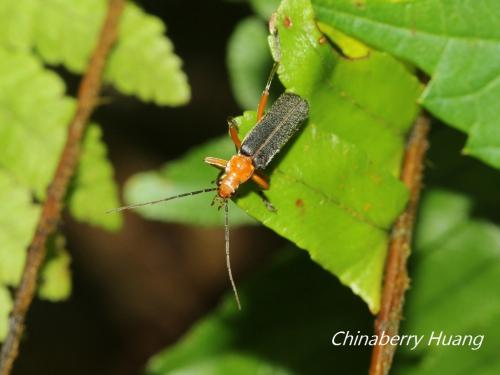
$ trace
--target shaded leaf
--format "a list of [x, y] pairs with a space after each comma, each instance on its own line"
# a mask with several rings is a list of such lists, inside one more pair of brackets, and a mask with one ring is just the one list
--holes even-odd
[[323, 32], [329, 39], [333, 43], [339, 48], [346, 57], [354, 59], [364, 58], [368, 57], [372, 50], [359, 41], [347, 35], [332, 27], [328, 24], [317, 22], [317, 25], [321, 32]]
[[[211, 182], [217, 179], [218, 171], [203, 162], [205, 156], [215, 156], [223, 158], [227, 158], [234, 153], [234, 146], [231, 142], [229, 137], [226, 136], [206, 143], [193, 149], [177, 161], [168, 163], [158, 171], [143, 172], [135, 175], [127, 183], [125, 189], [125, 200], [127, 204], [131, 204], [145, 202], [205, 188], [216, 185]], [[137, 209], [140, 214], [147, 218], [171, 222], [176, 222], [206, 226], [223, 225], [223, 213], [218, 211], [216, 207], [210, 207], [216, 192], [212, 192], [148, 206]], [[255, 221], [235, 205], [230, 203], [230, 222], [232, 226], [243, 224], [255, 224]]]
[[500, 108], [497, 104], [500, 93], [500, 32], [498, 26], [500, 15], [500, 3], [495, 0], [485, 0], [478, 3], [456, 0], [420, 0], [395, 2], [375, 1], [359, 2], [348, 0], [314, 0], [316, 13], [319, 19], [376, 47], [390, 52], [413, 63], [433, 77], [421, 98], [422, 104], [434, 114], [452, 126], [467, 133], [469, 137], [464, 151], [498, 168], [500, 167]]
[[120, 228], [122, 223], [122, 215], [118, 213], [112, 215], [106, 214], [107, 207], [115, 207], [119, 205], [116, 185], [113, 179], [113, 171], [111, 163], [107, 160], [106, 147], [101, 138], [101, 130], [96, 124], [90, 124], [86, 132], [79, 164], [72, 182], [73, 186], [69, 199], [69, 207], [71, 214], [77, 219], [92, 224], [101, 226], [108, 230], [116, 230]]
[[[326, 369], [334, 369], [342, 373], [364, 373], [368, 368], [370, 346], [347, 346], [333, 347], [330, 342], [334, 333], [341, 331], [372, 335], [372, 319], [351, 296], [325, 273], [314, 267], [303, 257], [289, 254], [250, 282], [240, 287], [243, 311], [236, 311], [233, 297], [229, 292], [221, 307], [195, 325], [180, 342], [153, 357], [148, 367], [148, 373], [154, 375], [190, 372], [196, 374], [225, 374], [228, 367], [235, 373], [248, 373], [258, 367], [287, 374], [324, 374]], [[496, 297], [499, 271], [500, 230], [488, 222], [469, 218], [471, 203], [464, 195], [442, 190], [432, 190], [424, 196], [417, 234], [415, 251], [412, 256], [412, 287], [408, 295], [402, 334], [425, 335], [425, 340], [413, 351], [406, 345], [399, 347], [393, 371], [397, 374], [456, 374], [461, 373], [496, 374], [500, 367], [497, 344], [500, 334], [497, 322], [500, 315], [500, 303]], [[471, 350], [471, 346], [427, 346], [431, 331], [447, 334], [485, 335], [480, 349]], [[441, 228], [435, 228], [433, 223], [444, 222]], [[303, 319], [312, 315], [315, 319]]]
[[255, 17], [251, 17], [244, 20], [239, 23], [233, 32], [229, 40], [227, 50], [227, 64], [231, 80], [230, 80], [233, 92], [236, 99], [241, 108], [247, 109], [256, 108], [261, 94], [264, 88], [266, 77], [270, 72], [272, 65], [272, 59], [269, 53], [269, 48], [267, 42], [267, 27], [263, 21]]
[[433, 163], [426, 170], [425, 183], [447, 190], [464, 192], [469, 199], [465, 203], [471, 207], [474, 216], [479, 216], [500, 224], [500, 202], [497, 197], [498, 187], [500, 183], [500, 174], [492, 167], [483, 163], [476, 159], [468, 156], [458, 156], [466, 138], [464, 134], [448, 127], [440, 127], [434, 126], [429, 156]]
[[[308, 100], [310, 108], [309, 121], [300, 134], [282, 153], [271, 168], [271, 188], [267, 195], [278, 210], [278, 214], [268, 214], [255, 194], [239, 195], [238, 204], [266, 225], [308, 251], [313, 259], [337, 276], [366, 301], [373, 312], [378, 311], [382, 273], [391, 225], [406, 203], [407, 191], [397, 178], [404, 148], [406, 131], [410, 128], [418, 110], [416, 100], [420, 92], [420, 85], [402, 64], [387, 55], [374, 52], [366, 59], [354, 60], [341, 59], [322, 39], [314, 21], [312, 10], [308, 1], [283, 1], [276, 20], [280, 38], [282, 59], [279, 70], [280, 79], [288, 90], [297, 93]], [[247, 130], [256, 122], [250, 112], [241, 120], [241, 128]]]
[[263, 20], [267, 21], [271, 17], [272, 13], [276, 11], [280, 3], [280, 0], [248, 0], [254, 12], [262, 18]]
[[[403, 329], [403, 333], [424, 335], [425, 344], [420, 345], [414, 353], [404, 347], [395, 373], [406, 374], [463, 373], [486, 374], [497, 374], [500, 370], [497, 344], [500, 337], [500, 330], [497, 323], [500, 316], [500, 302], [497, 297], [498, 276], [500, 272], [500, 229], [489, 222], [470, 218], [472, 203], [466, 196], [442, 190], [433, 190], [424, 197], [416, 241], [417, 251], [412, 262], [413, 286], [408, 295]], [[428, 345], [432, 332], [436, 335], [471, 335], [470, 344], [456, 346]], [[438, 274], [439, 281], [435, 282]]]
[[243, 310], [237, 312], [233, 295], [228, 294], [222, 304], [212, 313], [195, 325], [181, 341], [153, 357], [148, 366], [147, 374], [154, 375], [190, 373], [195, 374], [253, 374], [257, 373], [288, 374], [324, 374], [326, 369], [347, 370], [343, 373], [363, 373], [368, 364], [369, 349], [361, 347], [335, 347], [330, 343], [334, 332], [341, 330], [371, 330], [371, 317], [358, 299], [353, 298], [352, 294], [329, 275], [291, 246], [269, 267], [255, 276], [253, 280], [239, 287]]

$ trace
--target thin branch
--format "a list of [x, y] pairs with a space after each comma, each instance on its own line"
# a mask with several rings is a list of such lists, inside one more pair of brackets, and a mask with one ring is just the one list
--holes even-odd
[[27, 258], [20, 285], [17, 291], [13, 311], [10, 318], [8, 335], [3, 345], [0, 360], [0, 375], [6, 375], [10, 374], [14, 361], [18, 354], [20, 339], [23, 332], [26, 315], [33, 298], [36, 289], [39, 270], [46, 253], [46, 245], [47, 237], [55, 230], [60, 217], [68, 185], [77, 165], [79, 157], [81, 142], [86, 125], [93, 110], [100, 90], [103, 69], [109, 51], [116, 39], [118, 23], [124, 4], [124, 0], [110, 0], [107, 15], [99, 36], [98, 42], [89, 62], [86, 72], [81, 82], [78, 93], [78, 101], [75, 114], [69, 125], [66, 142], [59, 161], [54, 177], [47, 190], [47, 194], [33, 239], [28, 249]]
[[[413, 128], [407, 146], [402, 170], [401, 179], [410, 190], [410, 198], [406, 209], [397, 220], [393, 228], [386, 265], [381, 308], [380, 312], [375, 321], [375, 332], [380, 338], [383, 333], [391, 337], [398, 334], [403, 308], [405, 291], [409, 288], [409, 279], [407, 271], [407, 261], [409, 256], [413, 230], [422, 183], [423, 164], [428, 145], [427, 137], [430, 127], [428, 116], [421, 115], [417, 120]], [[389, 373], [395, 351], [397, 346], [389, 345], [376, 345], [372, 353], [370, 375], [385, 375]]]

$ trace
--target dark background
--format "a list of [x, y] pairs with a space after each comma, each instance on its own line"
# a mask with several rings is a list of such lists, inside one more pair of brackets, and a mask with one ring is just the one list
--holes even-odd
[[[115, 234], [73, 221], [66, 214], [62, 225], [73, 261], [72, 266], [74, 290], [69, 300], [60, 304], [35, 300], [28, 317], [28, 327], [14, 373], [18, 375], [35, 374], [139, 374], [149, 357], [178, 339], [196, 320], [215, 307], [221, 296], [229, 287], [225, 265], [223, 232], [218, 229], [204, 229], [147, 221], [128, 211], [123, 229]], [[167, 26], [167, 34], [174, 44], [176, 53], [181, 57], [192, 91], [192, 100], [188, 105], [178, 108], [161, 108], [119, 95], [110, 87], [103, 88], [103, 102], [93, 117], [103, 126], [104, 136], [120, 187], [132, 175], [140, 171], [156, 168], [209, 138], [226, 132], [226, 117], [241, 112], [234, 100], [230, 89], [225, 61], [226, 44], [237, 22], [252, 12], [245, 2], [205, 1], [196, 2], [143, 0], [138, 2], [145, 10], [163, 19]], [[262, 264], [283, 241], [265, 228], [238, 228], [232, 231], [232, 253], [233, 271], [239, 283]], [[68, 79], [68, 92], [76, 93], [79, 78], [62, 72]], [[103, 210], [108, 208], [103, 201]]]

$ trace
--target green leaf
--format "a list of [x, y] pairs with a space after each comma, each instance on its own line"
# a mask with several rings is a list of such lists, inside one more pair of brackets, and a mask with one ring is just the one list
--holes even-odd
[[70, 256], [65, 248], [65, 241], [63, 235], [55, 235], [50, 238], [47, 247], [47, 256], [40, 273], [40, 282], [38, 292], [38, 297], [54, 302], [67, 299], [71, 293], [72, 285], [71, 281], [70, 264], [71, 260]]
[[[7, 171], [24, 187], [33, 191], [36, 197], [41, 200], [45, 198], [45, 190], [53, 176], [62, 149], [66, 134], [66, 127], [74, 110], [74, 100], [64, 96], [64, 84], [57, 75], [44, 69], [35, 58], [27, 54], [15, 52], [10, 53], [0, 48], [0, 124], [0, 167]], [[112, 178], [112, 167], [106, 159], [105, 145], [100, 142], [100, 130], [94, 126], [90, 126], [83, 148], [83, 153], [74, 184], [76, 189], [70, 202], [70, 207], [76, 218], [110, 229], [118, 229], [121, 223], [119, 215], [106, 215], [103, 201], [113, 206], [118, 204], [116, 188]]]
[[272, 65], [272, 59], [269, 53], [269, 47], [267, 43], [267, 29], [265, 23], [261, 20], [255, 17], [250, 17], [240, 22], [234, 30], [228, 43], [227, 52], [227, 64], [231, 80], [230, 81], [234, 95], [240, 107], [245, 109], [256, 108], [265, 84], [265, 80], [271, 69]]
[[[433, 190], [425, 196], [422, 203], [416, 242], [417, 252], [413, 254], [412, 269], [413, 280], [411, 289], [407, 297], [403, 334], [411, 334], [424, 335], [424, 343], [413, 352], [403, 346], [395, 374], [455, 374], [459, 373], [494, 374], [500, 372], [500, 363], [497, 344], [500, 339], [500, 329], [497, 322], [500, 317], [500, 302], [497, 297], [498, 293], [498, 276], [500, 272], [500, 229], [489, 222], [471, 218], [472, 203], [466, 196], [443, 190]], [[472, 335], [471, 344], [462, 346], [428, 345], [433, 330], [435, 335]]]
[[[84, 69], [102, 23], [107, 1], [97, 0], [66, 2], [59, 0], [22, 0], [14, 2], [0, 0], [0, 117], [0, 199], [2, 203], [0, 214], [0, 336], [3, 335], [11, 299], [5, 297], [5, 286], [16, 286], [19, 281], [26, 256], [26, 249], [30, 242], [40, 213], [38, 202], [45, 199], [46, 189], [53, 176], [66, 136], [66, 129], [75, 108], [74, 100], [64, 95], [64, 83], [56, 74], [44, 68], [36, 53], [48, 64], [64, 64], [69, 70], [80, 72]], [[153, 100], [161, 104], [180, 104], [188, 99], [190, 91], [180, 67], [180, 60], [173, 54], [170, 42], [163, 36], [164, 26], [157, 18], [146, 15], [133, 4], [127, 4], [120, 28], [120, 40], [114, 51], [105, 76], [125, 92], [133, 92], [145, 100]], [[114, 230], [122, 223], [119, 215], [105, 215], [105, 204], [117, 206], [116, 189], [112, 179], [111, 166], [105, 157], [105, 148], [100, 139], [100, 129], [91, 125], [86, 136], [81, 163], [74, 181], [70, 208], [77, 218]], [[45, 265], [40, 295], [51, 300], [65, 298], [71, 291], [67, 255], [61, 250]]]
[[[32, 238], [41, 209], [33, 200], [41, 201], [45, 199], [46, 189], [53, 176], [66, 136], [66, 129], [74, 110], [74, 100], [64, 95], [64, 83], [57, 75], [43, 68], [40, 62], [32, 54], [0, 48], [0, 199], [2, 206], [0, 217], [0, 288], [4, 285], [16, 286], [20, 279], [26, 256], [26, 250]], [[85, 144], [81, 168], [74, 186], [76, 190], [71, 206], [75, 216], [108, 227], [116, 227], [120, 222], [119, 216], [111, 217], [105, 215], [102, 199], [117, 205], [116, 189], [111, 178], [111, 166], [105, 159], [104, 145], [99, 143], [100, 129], [90, 127], [88, 135], [91, 139]], [[65, 293], [69, 293], [68, 284], [64, 285], [59, 281], [55, 285], [49, 277], [46, 285], [42, 287], [41, 293], [53, 299], [63, 297]], [[58, 268], [62, 266], [62, 260], [48, 267], [48, 274], [56, 275], [61, 272]]]
[[394, 54], [413, 63], [432, 77], [430, 82], [420, 100], [427, 109], [450, 125], [468, 134], [469, 138], [464, 151], [500, 169], [500, 108], [497, 104], [500, 96], [500, 33], [497, 22], [500, 17], [500, 3], [496, 0], [486, 0], [479, 2], [452, 0], [376, 1], [325, 0], [313, 0], [318, 19], [356, 37], [365, 42]]
[[15, 177], [20, 184], [33, 190], [37, 198], [42, 199], [45, 195], [45, 190], [55, 170], [58, 158], [63, 146], [66, 132], [66, 128], [74, 109], [74, 101], [64, 96], [64, 84], [58, 76], [51, 72], [44, 69], [39, 61], [31, 55], [16, 52], [12, 53], [0, 48], [0, 167], [5, 169]]
[[40, 211], [38, 205], [32, 203], [32, 198], [29, 190], [20, 185], [11, 175], [2, 168], [0, 168], [0, 202], [2, 202], [2, 208], [0, 212], [0, 286], [4, 284], [13, 286], [18, 284], [24, 265], [26, 254], [26, 250], [32, 238]]
[[2, 285], [0, 285], [0, 343], [4, 340], [6, 336], [8, 331], [9, 315], [13, 307], [13, 305], [10, 293], [8, 289]]
[[[125, 189], [125, 200], [127, 204], [133, 204], [155, 200], [179, 194], [215, 186], [211, 181], [217, 180], [218, 171], [203, 162], [205, 156], [213, 155], [218, 157], [227, 158], [234, 153], [234, 146], [228, 136], [205, 143], [191, 150], [178, 160], [167, 164], [158, 171], [152, 171], [140, 173], [132, 177], [127, 183]], [[172, 201], [143, 207], [136, 210], [144, 217], [169, 222], [175, 222], [208, 226], [223, 225], [223, 214], [214, 207], [210, 207], [216, 192], [190, 196]], [[255, 224], [255, 221], [235, 205], [230, 203], [230, 222], [232, 226], [244, 224]]]
[[[69, 2], [64, 0], [23, 0], [14, 2], [0, 1], [0, 24], [5, 25], [0, 33], [0, 44], [25, 51], [34, 48], [44, 61], [52, 65], [62, 64], [72, 72], [80, 73], [84, 71], [91, 53], [96, 43], [97, 38], [106, 10], [107, 0], [82, 0]], [[126, 94], [133, 94], [145, 101], [152, 101], [160, 105], [179, 105], [189, 101], [190, 92], [186, 77], [181, 68], [181, 61], [174, 53], [170, 40], [164, 36], [165, 26], [158, 18], [146, 14], [131, 2], [127, 2], [120, 24], [118, 41], [109, 57], [104, 78]]]
[[341, 50], [343, 54], [348, 58], [355, 59], [365, 58], [368, 57], [372, 50], [359, 41], [345, 34], [334, 28], [329, 25], [318, 22], [317, 21], [317, 25], [321, 32], [323, 32], [334, 45]]
[[[310, 109], [309, 121], [296, 139], [287, 146], [271, 168], [271, 188], [267, 195], [279, 212], [275, 215], [267, 211], [256, 194], [242, 192], [238, 204], [263, 223], [310, 253], [312, 258], [335, 275], [365, 300], [373, 312], [378, 311], [383, 268], [391, 225], [406, 204], [407, 191], [398, 178], [405, 142], [405, 135], [417, 115], [416, 99], [420, 93], [420, 85], [404, 66], [386, 54], [372, 52], [368, 58], [356, 60], [341, 59], [328, 45], [324, 44], [315, 23], [312, 10], [308, 1], [284, 1], [279, 9], [276, 22], [280, 38], [282, 59], [279, 70], [280, 79], [288, 91], [296, 92], [309, 101]], [[250, 112], [240, 119], [242, 130], [248, 130], [256, 121]]]
[[371, 317], [360, 301], [326, 272], [314, 264], [296, 249], [290, 246], [276, 261], [251, 280], [240, 287], [240, 295], [243, 307], [242, 311], [237, 311], [233, 295], [228, 294], [222, 304], [213, 312], [196, 324], [185, 337], [176, 344], [154, 356], [148, 364], [147, 373], [151, 375], [176, 374], [254, 374], [258, 373], [281, 374], [324, 374], [326, 369], [336, 369], [340, 373], [363, 373], [368, 363], [369, 347], [336, 347], [331, 344], [332, 335], [339, 330], [371, 331]]
[[0, 29], [0, 45], [9, 47], [27, 52], [30, 48], [33, 32], [32, 28], [33, 20], [33, 15], [38, 5], [36, 1], [32, 0], [22, 0], [16, 1], [0, 0], [0, 23], [2, 26]]
[[132, 4], [128, 3], [125, 9], [121, 23], [118, 43], [110, 55], [106, 71], [105, 78], [111, 82], [121, 91], [127, 94], [134, 94], [144, 101], [153, 101], [159, 105], [175, 106], [187, 103], [190, 98], [190, 91], [186, 76], [181, 69], [182, 61], [173, 51], [173, 46], [169, 39], [164, 36], [165, 26], [159, 18], [144, 14], [142, 10]]
[[113, 179], [113, 168], [106, 155], [106, 147], [101, 138], [101, 130], [96, 124], [90, 124], [86, 132], [82, 148], [82, 154], [72, 183], [73, 187], [70, 194], [69, 203], [69, 208], [72, 215], [78, 220], [101, 226], [108, 230], [119, 230], [122, 224], [122, 215], [119, 213], [111, 214], [106, 214], [107, 207], [115, 207], [119, 205], [117, 190], [116, 184]]

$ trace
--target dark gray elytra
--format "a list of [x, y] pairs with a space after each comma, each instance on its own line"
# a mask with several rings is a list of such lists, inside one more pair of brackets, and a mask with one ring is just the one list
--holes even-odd
[[257, 170], [264, 170], [274, 157], [289, 140], [300, 128], [308, 116], [309, 108], [307, 101], [295, 94], [285, 92], [279, 97], [263, 117], [246, 136], [243, 140], [240, 150], [241, 154], [251, 157], [254, 165]]

